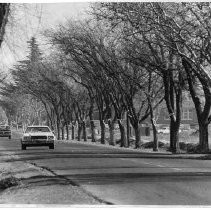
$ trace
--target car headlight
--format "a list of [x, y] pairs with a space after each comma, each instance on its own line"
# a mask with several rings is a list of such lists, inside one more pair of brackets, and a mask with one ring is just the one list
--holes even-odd
[[54, 136], [48, 136], [48, 140], [54, 140]]
[[30, 136], [25, 136], [24, 135], [23, 140], [30, 140], [31, 139]]

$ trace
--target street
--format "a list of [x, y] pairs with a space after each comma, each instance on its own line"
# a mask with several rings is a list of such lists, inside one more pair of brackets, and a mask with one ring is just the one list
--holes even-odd
[[[11, 161], [22, 161], [27, 162], [49, 171], [57, 178], [53, 181], [60, 183], [63, 179], [70, 184], [80, 186], [88, 192], [109, 204], [125, 205], [211, 205], [211, 161], [207, 160], [163, 158], [158, 155], [152, 154], [144, 154], [130, 150], [124, 150], [112, 148], [70, 142], [66, 143], [62, 142], [56, 143], [55, 150], [49, 150], [48, 147], [34, 147], [28, 148], [25, 151], [21, 150], [20, 141], [17, 139], [0, 138], [0, 143], [1, 153], [12, 155]], [[47, 180], [53, 177], [44, 176], [42, 177], [34, 177], [24, 180], [25, 183], [33, 184], [37, 185], [45, 183], [47, 185], [52, 183]]]

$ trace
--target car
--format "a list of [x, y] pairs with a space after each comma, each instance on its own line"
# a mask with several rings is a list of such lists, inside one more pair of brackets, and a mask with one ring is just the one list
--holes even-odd
[[21, 146], [22, 150], [26, 150], [26, 147], [41, 146], [48, 146], [50, 150], [51, 149], [54, 149], [55, 142], [55, 138], [56, 139], [54, 134], [48, 126], [28, 126], [25, 131], [21, 140]]
[[9, 137], [7, 138], [11, 139], [11, 130], [9, 125], [0, 125], [0, 137]]
[[169, 127], [163, 127], [159, 129], [158, 128], [158, 133], [163, 134], [169, 134], [170, 132]]
[[[170, 130], [169, 127], [161, 127], [163, 128], [159, 128], [157, 131], [158, 133], [163, 134], [170, 134]], [[179, 133], [183, 132], [181, 131], [183, 130], [179, 129]]]

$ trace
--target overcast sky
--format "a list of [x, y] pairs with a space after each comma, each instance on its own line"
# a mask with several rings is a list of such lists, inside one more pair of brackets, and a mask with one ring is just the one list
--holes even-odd
[[6, 33], [5, 40], [0, 50], [0, 57], [1, 61], [0, 66], [0, 70], [6, 71], [10, 68], [19, 60], [23, 59], [27, 54], [27, 46], [26, 42], [31, 38], [31, 36], [39, 37], [41, 32], [48, 28], [53, 28], [60, 23], [64, 22], [68, 19], [80, 19], [88, 17], [85, 12], [89, 7], [89, 2], [70, 2], [68, 3], [59, 3], [27, 4], [16, 4], [12, 6], [12, 10], [10, 19], [10, 23], [8, 24]]

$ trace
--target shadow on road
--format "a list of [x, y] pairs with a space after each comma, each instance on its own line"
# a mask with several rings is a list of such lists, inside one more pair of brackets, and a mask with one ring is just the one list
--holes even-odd
[[190, 182], [205, 182], [210, 181], [211, 176], [211, 172], [202, 173], [190, 172], [177, 173], [173, 173], [118, 173], [108, 173], [86, 174], [67, 174], [64, 176], [59, 176], [54, 177], [50, 176], [36, 176], [28, 178], [22, 180], [28, 184], [37, 186], [56, 185], [65, 185], [70, 184], [74, 186], [77, 186], [85, 184], [88, 185], [90, 184], [103, 185], [118, 183], [137, 183], [137, 181], [145, 183], [150, 182], [148, 183], [157, 182]]
[[[17, 154], [18, 158], [17, 159], [11, 158], [13, 159], [4, 160], [7, 162], [20, 161], [48, 159], [70, 158], [150, 158], [155, 159], [153, 158], [174, 159], [194, 159], [203, 160], [208, 159], [207, 156], [193, 156], [189, 155], [185, 156], [180, 156], [178, 155], [174, 156], [166, 154], [160, 154], [142, 153], [138, 153], [132, 152], [134, 153], [126, 152], [116, 152], [108, 151], [110, 152], [104, 151], [79, 151], [63, 152], [59, 152], [46, 150], [40, 151], [40, 150], [36, 152], [36, 150], [30, 150], [26, 151], [21, 151], [16, 154], [13, 154], [14, 158]], [[5, 154], [1, 154], [1, 156], [5, 156], [8, 155], [5, 153], [9, 152], [16, 151], [14, 150], [3, 150]], [[211, 156], [208, 157], [211, 159]]]
[[76, 186], [76, 184], [67, 179], [64, 178], [59, 176], [32, 176], [34, 177], [27, 178], [23, 178], [22, 181], [27, 184], [30, 184], [32, 186], [42, 186], [59, 185], [65, 185], [70, 184], [74, 186]]

